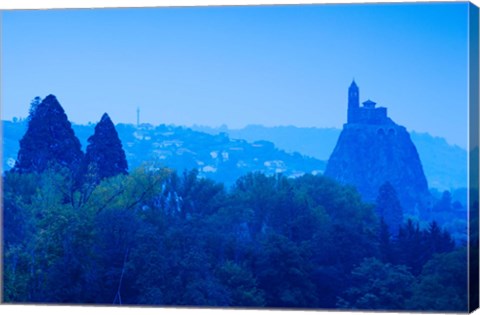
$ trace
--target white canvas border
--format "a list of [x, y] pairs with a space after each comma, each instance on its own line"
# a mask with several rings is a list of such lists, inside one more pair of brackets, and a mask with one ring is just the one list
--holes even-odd
[[[387, 312], [343, 312], [335, 310], [329, 311], [322, 311], [308, 310], [304, 311], [294, 310], [273, 310], [269, 309], [261, 310], [231, 309], [164, 308], [154, 307], [134, 307], [70, 306], [48, 306], [26, 305], [0, 305], [0, 313], [5, 314], [22, 314], [54, 315], [59, 314], [78, 315], [87, 313], [94, 315], [108, 315], [112, 314], [119, 315], [148, 315], [152, 314], [173, 315], [205, 315], [209, 314], [216, 315], [278, 315], [287, 313], [289, 315], [304, 315], [313, 313], [320, 314], [343, 314], [347, 315], [362, 314], [366, 315], [373, 314], [382, 315], [408, 314], [404, 312], [399, 313]], [[320, 0], [36, 0], [1, 0], [0, 5], [0, 10], [29, 9], [79, 8], [111, 8], [188, 6], [203, 6], [271, 5], [294, 4], [333, 3], [375, 3], [400, 2], [389, 0], [330, 0], [324, 1]], [[480, 0], [471, 0], [475, 5], [480, 6]], [[450, 0], [437, 0], [432, 2], [453, 2]], [[403, 0], [402, 2], [419, 2], [416, 0]], [[480, 315], [480, 309], [473, 313]], [[458, 0], [454, 2], [464, 2]]]

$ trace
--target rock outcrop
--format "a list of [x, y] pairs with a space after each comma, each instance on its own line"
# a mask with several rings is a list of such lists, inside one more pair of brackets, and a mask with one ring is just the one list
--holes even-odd
[[366, 202], [375, 202], [381, 186], [388, 181], [396, 191], [405, 213], [412, 213], [417, 209], [425, 209], [429, 200], [428, 186], [419, 156], [406, 128], [395, 123], [386, 115], [386, 108], [375, 108], [375, 103], [369, 101], [365, 102], [363, 107], [358, 106], [359, 93], [356, 84], [352, 83], [349, 92], [349, 110], [348, 121], [344, 126], [333, 152], [330, 157], [324, 174], [344, 184], [349, 184], [355, 186]]

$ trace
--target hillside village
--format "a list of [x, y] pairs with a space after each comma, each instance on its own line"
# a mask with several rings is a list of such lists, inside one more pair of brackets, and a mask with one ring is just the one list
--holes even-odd
[[[188, 128], [164, 125], [154, 126], [145, 123], [138, 127], [126, 124], [118, 124], [116, 128], [123, 143], [130, 171], [146, 162], [154, 163], [159, 167], [167, 167], [181, 171], [195, 169], [199, 171], [199, 176], [224, 182], [228, 186], [232, 185], [238, 177], [252, 171], [261, 171], [268, 175], [281, 173], [289, 177], [297, 177], [306, 173], [317, 174], [323, 172], [326, 162], [296, 153], [288, 153], [279, 149], [272, 143], [268, 141], [260, 141], [248, 142], [244, 140], [232, 139], [225, 133], [214, 135], [194, 131]], [[5, 122], [5, 141], [4, 168], [8, 170], [14, 166], [19, 139], [24, 131], [20, 123]], [[88, 136], [92, 134], [93, 125], [72, 125], [75, 133], [85, 148]]]
[[[116, 127], [126, 153], [130, 169], [139, 165], [147, 158], [163, 165], [171, 165], [180, 169], [197, 168], [201, 176], [214, 179], [222, 179], [221, 172], [233, 166], [237, 174], [257, 170], [272, 174], [286, 168], [290, 177], [303, 172], [324, 171], [329, 155], [332, 151], [340, 133], [340, 129], [324, 128], [302, 128], [290, 126], [268, 127], [253, 125], [240, 129], [230, 129], [224, 126], [217, 128], [194, 126], [189, 128], [170, 125], [154, 126], [146, 123], [139, 126], [119, 123]], [[412, 132], [411, 137], [418, 150], [430, 188], [440, 191], [461, 189], [466, 181], [466, 151], [457, 146], [450, 145], [442, 138], [434, 137], [428, 134]], [[14, 121], [3, 121], [3, 170], [13, 168], [19, 147], [19, 141], [27, 128], [26, 120], [16, 120]], [[73, 124], [72, 126], [83, 147], [86, 147], [88, 138], [93, 132], [94, 124], [83, 125]], [[234, 174], [228, 182], [234, 182]]]

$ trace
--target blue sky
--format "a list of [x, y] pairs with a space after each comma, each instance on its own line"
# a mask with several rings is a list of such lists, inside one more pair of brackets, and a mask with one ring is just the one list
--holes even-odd
[[253, 123], [269, 126], [290, 125], [305, 127], [341, 127], [346, 120], [347, 89], [354, 77], [360, 88], [361, 101], [372, 99], [380, 106], [387, 106], [391, 118], [408, 129], [445, 137], [449, 143], [467, 147], [467, 3], [408, 4], [399, 4], [221, 7], [10, 11], [2, 13], [2, 119], [27, 116], [30, 101], [36, 96], [56, 95], [71, 121], [78, 123], [97, 122], [105, 111], [117, 122], [136, 122], [136, 107], [141, 108], [141, 121], [154, 124], [201, 125], [217, 126], [225, 124], [234, 129]]

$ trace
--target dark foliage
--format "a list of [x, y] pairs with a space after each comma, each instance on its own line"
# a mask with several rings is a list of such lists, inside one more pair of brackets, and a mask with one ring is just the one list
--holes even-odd
[[412, 295], [412, 289], [415, 279], [405, 266], [401, 265], [397, 265], [385, 264], [375, 258], [363, 259], [365, 260], [351, 272], [351, 282], [350, 286], [343, 295], [343, 298], [339, 299], [338, 306], [342, 308], [368, 309], [383, 310], [399, 310], [405, 308], [405, 299]]
[[86, 181], [97, 184], [105, 178], [114, 176], [120, 174], [127, 174], [128, 164], [127, 166], [126, 156], [114, 125], [106, 112], [101, 118], [100, 122], [96, 125], [94, 134], [88, 138], [88, 144], [83, 167]]
[[468, 287], [467, 286], [467, 253], [466, 248], [462, 248], [452, 252], [434, 255], [432, 259], [425, 264], [417, 282], [413, 286], [413, 295], [406, 303], [407, 308], [412, 309], [428, 309], [434, 311], [446, 311], [467, 312]]
[[396, 263], [405, 265], [411, 268], [411, 271], [415, 276], [421, 273], [423, 265], [432, 258], [434, 254], [448, 252], [453, 250], [455, 245], [448, 232], [440, 230], [436, 222], [432, 222], [427, 230], [421, 230], [417, 222], [417, 224], [410, 220], [408, 220], [406, 224], [400, 228], [398, 237], [394, 243], [393, 246], [394, 253], [393, 260]]
[[[65, 201], [63, 187], [68, 180], [68, 173], [53, 169], [39, 174], [8, 173], [5, 177], [4, 224], [4, 297], [6, 302], [71, 303], [260, 307], [394, 309], [426, 309], [436, 293], [421, 297], [422, 290], [438, 282], [441, 287], [440, 295], [448, 294], [451, 304], [437, 304], [436, 309], [463, 309], [464, 278], [455, 276], [456, 282], [450, 286], [451, 273], [461, 275], [466, 251], [455, 250], [449, 236], [433, 222], [427, 230], [421, 230], [413, 221], [401, 226], [398, 238], [392, 238], [386, 225], [377, 219], [372, 207], [361, 202], [359, 195], [352, 188], [342, 186], [325, 177], [306, 175], [293, 180], [282, 176], [270, 177], [255, 172], [242, 177], [231, 191], [225, 191], [222, 185], [199, 177], [196, 171], [179, 174], [149, 166], [134, 170], [131, 174], [108, 177], [95, 186], [88, 199], [76, 207]], [[437, 263], [453, 262], [450, 267], [438, 268]]]
[[13, 171], [22, 173], [31, 172], [44, 172], [49, 166], [56, 165], [68, 168], [74, 173], [77, 172], [83, 158], [80, 144], [63, 109], [54, 95], [48, 95], [41, 103], [39, 97], [35, 98], [31, 105], [28, 126], [27, 130], [20, 142], [20, 147], [15, 165]]
[[376, 201], [376, 212], [379, 217], [382, 218], [385, 223], [389, 228], [389, 232], [393, 235], [398, 235], [399, 228], [403, 221], [403, 211], [399, 200], [396, 192], [393, 186], [387, 181], [380, 187]]

